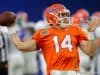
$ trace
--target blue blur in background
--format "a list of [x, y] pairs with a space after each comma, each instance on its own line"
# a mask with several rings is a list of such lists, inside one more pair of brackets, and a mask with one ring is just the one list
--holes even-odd
[[53, 3], [60, 3], [64, 4], [67, 8], [71, 10], [72, 14], [73, 13], [78, 9], [80, 8], [84, 8], [87, 9], [90, 13], [91, 14], [96, 11], [100, 11], [100, 0], [0, 0], [0, 12], [8, 10], [13, 11], [17, 13], [19, 11], [26, 11], [27, 12], [29, 16], [29, 20], [32, 21], [37, 21], [41, 19], [42, 19], [42, 13], [45, 8]]

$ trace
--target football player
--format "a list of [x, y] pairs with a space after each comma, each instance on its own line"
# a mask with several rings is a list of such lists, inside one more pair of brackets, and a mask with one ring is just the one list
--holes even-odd
[[8, 57], [9, 53], [8, 55], [9, 48], [9, 44], [8, 35], [8, 30], [7, 25], [9, 27], [13, 25], [14, 22], [16, 17], [14, 13], [10, 11], [5, 11], [1, 13], [0, 14], [0, 75], [2, 74], [3, 75], [8, 75]]
[[[2, 32], [2, 36], [0, 33], [0, 45], [1, 45], [0, 50], [0, 59], [1, 57], [0, 62], [0, 74], [5, 75], [23, 75], [24, 72], [23, 71], [24, 63], [23, 65], [24, 62], [23, 57], [21, 52], [17, 50], [10, 39], [11, 39], [9, 35], [14, 32], [19, 28], [17, 27], [19, 26], [15, 25], [16, 18], [16, 14], [14, 12], [10, 11], [5, 11], [1, 13], [0, 14], [0, 32], [1, 34]], [[7, 60], [6, 58], [7, 56]]]
[[[100, 12], [99, 11], [94, 13], [93, 13], [91, 17], [89, 22], [87, 23], [89, 23], [88, 30], [90, 33], [93, 33], [92, 37], [93, 36], [92, 40], [93, 38], [95, 41], [99, 39], [100, 39]], [[100, 69], [99, 67], [100, 63], [100, 59], [99, 61], [100, 57], [100, 48], [96, 48], [94, 53], [92, 65], [91, 64], [92, 68], [91, 70], [93, 74], [91, 75], [99, 75]], [[99, 42], [98, 40], [97, 42]]]
[[79, 60], [78, 47], [79, 46], [87, 55], [92, 56], [94, 51], [94, 48], [97, 47], [93, 44], [95, 44], [93, 40], [88, 40], [87, 35], [77, 26], [72, 23], [72, 18], [70, 16], [70, 11], [61, 4], [54, 4], [45, 9], [44, 14], [44, 18], [47, 22], [50, 27], [49, 27], [45, 29], [41, 29], [36, 32], [33, 36], [31, 40], [26, 41], [22, 41], [17, 37], [16, 33], [12, 34], [12, 40], [15, 46], [21, 51], [27, 52], [41, 49], [47, 66], [47, 75], [78, 75], [79, 73]]

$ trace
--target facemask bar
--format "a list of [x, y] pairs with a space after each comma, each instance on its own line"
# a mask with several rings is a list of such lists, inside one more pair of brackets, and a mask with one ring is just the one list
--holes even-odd
[[59, 13], [57, 17], [58, 17], [58, 22], [60, 23], [58, 23], [62, 28], [63, 26], [63, 28], [73, 24], [73, 19], [74, 18], [70, 17], [70, 11], [68, 10], [64, 10], [64, 11]]

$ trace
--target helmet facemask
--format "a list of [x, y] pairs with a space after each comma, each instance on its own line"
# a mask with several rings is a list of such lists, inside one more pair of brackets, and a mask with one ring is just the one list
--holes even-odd
[[64, 10], [63, 12], [59, 12], [57, 17], [58, 23], [61, 28], [65, 28], [70, 25], [72, 25], [73, 21], [72, 17], [70, 17], [70, 13], [69, 10]]

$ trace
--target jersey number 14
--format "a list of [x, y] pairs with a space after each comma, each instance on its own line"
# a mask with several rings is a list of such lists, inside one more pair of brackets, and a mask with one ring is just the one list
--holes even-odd
[[68, 48], [69, 51], [72, 52], [72, 47], [70, 35], [66, 35], [64, 38], [64, 39], [61, 43], [61, 45], [59, 45], [58, 38], [59, 40], [58, 36], [54, 36], [53, 38], [54, 46], [55, 44], [56, 53], [58, 53], [61, 47], [62, 48]]

